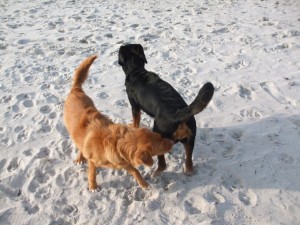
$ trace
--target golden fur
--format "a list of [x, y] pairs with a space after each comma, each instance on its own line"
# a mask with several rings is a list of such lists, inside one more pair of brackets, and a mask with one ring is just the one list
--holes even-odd
[[143, 188], [148, 188], [148, 183], [142, 177], [136, 167], [140, 165], [153, 166], [153, 161], [152, 156], [165, 154], [172, 149], [173, 141], [163, 138], [158, 134], [144, 128], [135, 128], [125, 125], [119, 124], [115, 124], [109, 119], [98, 111], [94, 105], [93, 101], [86, 95], [82, 89], [82, 85], [87, 78], [89, 69], [93, 62], [98, 56], [91, 56], [82, 62], [75, 72], [73, 83], [70, 93], [67, 98], [64, 105], [64, 119], [65, 125], [72, 139], [75, 143], [79, 151], [76, 163], [83, 163], [86, 159], [88, 162], [88, 181], [90, 190], [94, 190], [97, 188], [96, 177], [96, 168], [100, 167], [118, 169], [124, 169], [133, 176], [135, 177], [139, 185]]

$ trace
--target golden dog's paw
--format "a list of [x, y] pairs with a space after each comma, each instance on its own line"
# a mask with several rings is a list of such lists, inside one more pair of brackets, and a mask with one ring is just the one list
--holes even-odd
[[150, 186], [147, 182], [143, 180], [144, 181], [140, 181], [139, 184], [139, 186], [143, 189], [148, 189]]
[[92, 193], [95, 193], [100, 191], [100, 187], [94, 186], [93, 187], [89, 187], [89, 191]]
[[86, 160], [84, 159], [78, 159], [74, 160], [74, 163], [77, 165], [82, 165], [86, 163]]

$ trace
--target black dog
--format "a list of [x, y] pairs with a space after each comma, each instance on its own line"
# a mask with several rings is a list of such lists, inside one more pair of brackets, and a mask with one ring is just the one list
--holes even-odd
[[[186, 153], [185, 170], [185, 174], [193, 174], [193, 167], [192, 156], [196, 132], [196, 123], [194, 115], [202, 111], [209, 104], [214, 92], [214, 86], [208, 82], [201, 88], [195, 100], [188, 106], [178, 92], [168, 83], [159, 78], [159, 76], [154, 73], [147, 71], [144, 67], [147, 62], [143, 48], [140, 44], [128, 44], [130, 45], [121, 46], [119, 50], [119, 65], [121, 65], [126, 75], [125, 85], [129, 101], [132, 107], [133, 122], [134, 127], [138, 127], [140, 122], [141, 110], [142, 110], [152, 117], [154, 117], [154, 124], [153, 131], [160, 133], [162, 137], [171, 139], [177, 142], [180, 141], [184, 145]], [[164, 155], [158, 156], [158, 167], [152, 175], [156, 176], [166, 169], [166, 164]]]

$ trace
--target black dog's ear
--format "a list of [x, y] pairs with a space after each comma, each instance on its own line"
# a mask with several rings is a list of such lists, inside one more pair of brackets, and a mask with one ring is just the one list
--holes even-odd
[[138, 44], [137, 44], [135, 48], [135, 50], [139, 57], [147, 64], [147, 62], [144, 52], [142, 45]]
[[126, 54], [124, 50], [125, 46], [121, 46], [119, 50], [118, 58], [119, 56], [118, 61], [119, 65], [122, 66], [125, 64], [125, 54]]

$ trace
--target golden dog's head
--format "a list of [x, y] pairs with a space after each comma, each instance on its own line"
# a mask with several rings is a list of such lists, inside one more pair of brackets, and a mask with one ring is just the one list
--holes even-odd
[[143, 164], [144, 165], [148, 166], [152, 166], [154, 162], [152, 158], [153, 156], [162, 155], [168, 152], [172, 149], [174, 143], [171, 139], [162, 138], [160, 134], [156, 133], [144, 128], [140, 128], [136, 130], [137, 145], [135, 154], [134, 159], [134, 164], [139, 165]]
[[133, 129], [129, 129], [127, 133], [118, 141], [118, 148], [122, 158], [131, 164], [135, 167], [141, 165], [152, 166], [154, 162], [152, 157], [158, 155], [162, 155], [170, 151], [174, 143], [173, 141], [165, 138], [162, 138], [160, 134], [153, 132], [148, 129], [144, 128], [135, 128]]

